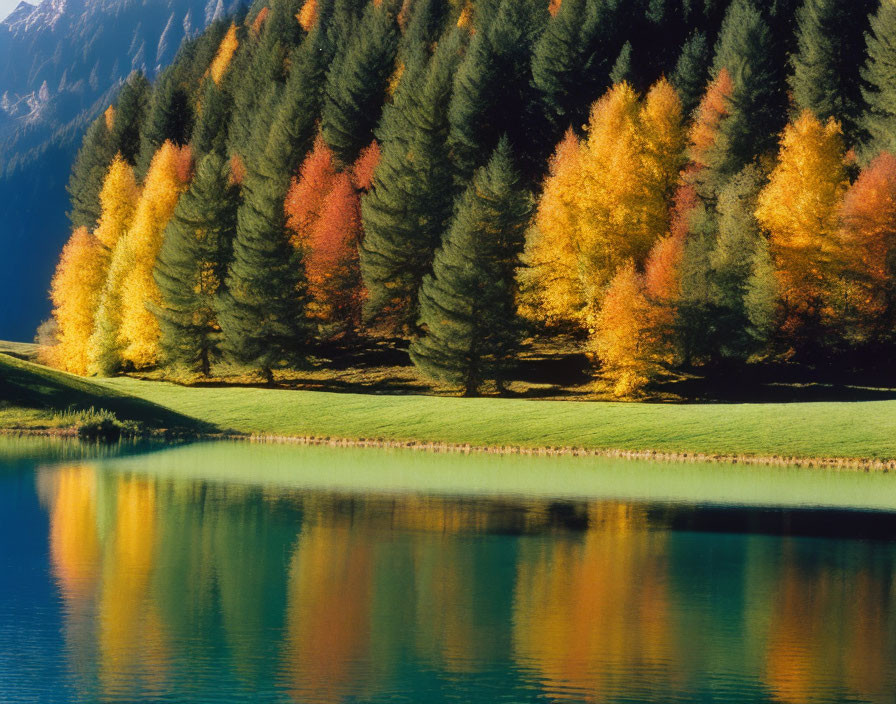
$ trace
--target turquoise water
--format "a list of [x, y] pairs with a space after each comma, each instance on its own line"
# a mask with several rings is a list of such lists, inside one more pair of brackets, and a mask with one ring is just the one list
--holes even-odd
[[894, 702], [896, 680], [896, 476], [757, 468], [316, 448], [227, 443], [95, 449], [75, 442], [0, 439], [0, 702]]

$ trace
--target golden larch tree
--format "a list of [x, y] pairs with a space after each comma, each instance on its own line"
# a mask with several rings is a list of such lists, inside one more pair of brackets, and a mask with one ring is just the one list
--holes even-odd
[[51, 299], [54, 305], [53, 316], [57, 324], [57, 344], [49, 351], [48, 358], [58, 368], [84, 376], [88, 370], [88, 345], [94, 326], [94, 317], [105, 278], [108, 256], [103, 245], [86, 228], [82, 227], [75, 230], [63, 249], [51, 285]]
[[189, 160], [189, 147], [177, 147], [167, 140], [155, 154], [150, 166], [132, 225], [122, 242], [121, 257], [126, 262], [128, 271], [121, 288], [121, 325], [119, 335], [123, 358], [139, 369], [154, 364], [158, 356], [160, 331], [155, 317], [147, 307], [148, 303], [160, 304], [160, 295], [152, 273], [166, 227], [181, 194], [186, 189], [188, 172], [183, 165]]
[[520, 312], [525, 317], [553, 324], [583, 325], [584, 299], [579, 272], [578, 240], [575, 236], [577, 216], [576, 202], [581, 178], [581, 145], [574, 133], [569, 129], [549, 162], [549, 172], [537, 209], [534, 226], [529, 230], [523, 259], [526, 266], [520, 270], [521, 295]]
[[810, 322], [819, 322], [829, 315], [836, 281], [839, 276], [838, 227], [838, 213], [848, 184], [845, 161], [845, 150], [839, 123], [832, 119], [824, 123], [807, 110], [784, 130], [777, 164], [766, 187], [760, 192], [756, 214], [761, 226], [770, 233], [770, 244], [785, 312], [785, 333], [792, 333]]
[[237, 26], [232, 23], [225, 34], [211, 63], [209, 69], [209, 73], [215, 84], [220, 85], [224, 78], [239, 45], [239, 40], [237, 34]]
[[105, 178], [100, 194], [101, 217], [94, 234], [105, 250], [101, 254], [103, 261], [104, 280], [94, 319], [94, 326], [88, 346], [88, 373], [104, 375], [113, 372], [119, 361], [117, 339], [121, 321], [120, 308], [121, 285], [127, 273], [126, 261], [120, 247], [128, 230], [132, 224], [139, 196], [139, 189], [131, 166], [118, 154], [114, 159]]

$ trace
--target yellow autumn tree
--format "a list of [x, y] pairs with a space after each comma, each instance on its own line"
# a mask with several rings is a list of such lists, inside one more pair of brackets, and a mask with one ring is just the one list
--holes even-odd
[[520, 269], [520, 312], [524, 317], [534, 320], [542, 320], [552, 325], [578, 325], [583, 323], [584, 298], [579, 271], [578, 240], [575, 236], [577, 212], [576, 200], [579, 194], [579, 184], [581, 180], [581, 144], [570, 129], [559, 145], [549, 164], [549, 172], [537, 209], [534, 226], [528, 234], [524, 256], [525, 267]]
[[624, 262], [631, 261], [640, 272], [654, 243], [669, 231], [672, 197], [684, 159], [686, 138], [680, 100], [669, 82], [661, 79], [642, 100], [626, 82], [615, 86], [592, 108], [586, 139], [579, 143], [569, 134], [556, 153], [539, 205], [536, 226], [526, 246], [530, 268], [523, 288], [539, 292], [528, 296], [544, 311], [543, 318], [577, 322], [592, 329], [608, 285]]
[[618, 396], [629, 396], [643, 388], [657, 372], [657, 354], [651, 318], [653, 309], [645, 293], [644, 277], [636, 271], [633, 262], [628, 262], [619, 269], [609, 286], [601, 308], [595, 319], [593, 333], [590, 341], [592, 353], [599, 358], [604, 375], [613, 383], [614, 394]]
[[152, 160], [132, 224], [116, 253], [120, 261], [112, 261], [116, 275], [123, 267], [127, 272], [121, 287], [121, 324], [118, 338], [122, 348], [122, 358], [139, 369], [156, 363], [159, 350], [158, 346], [160, 333], [157, 321], [146, 305], [161, 303], [160, 293], [152, 275], [165, 229], [180, 196], [187, 184], [189, 172], [183, 164], [190, 159], [189, 147], [178, 148], [167, 140], [158, 150]]
[[314, 25], [317, 17], [317, 0], [305, 0], [305, 1], [301, 9], [297, 15], [297, 19], [299, 23], [306, 32], [310, 32]]
[[808, 324], [821, 321], [829, 313], [837, 275], [838, 212], [848, 185], [845, 163], [845, 151], [840, 124], [831, 118], [824, 124], [808, 110], [784, 130], [777, 164], [767, 185], [760, 194], [756, 214], [760, 224], [770, 233], [770, 245], [786, 315], [784, 334], [797, 335]]
[[84, 376], [88, 369], [88, 343], [94, 327], [94, 317], [105, 278], [107, 257], [102, 244], [85, 227], [76, 229], [63, 249], [51, 285], [51, 299], [54, 305], [53, 316], [57, 324], [57, 344], [48, 352], [47, 357], [58, 368]]
[[233, 22], [225, 34], [211, 63], [209, 69], [209, 73], [216, 85], [220, 85], [231, 63], [233, 57], [239, 45], [236, 25]]
[[93, 374], [105, 375], [115, 371], [119, 362], [118, 334], [121, 323], [120, 307], [121, 287], [128, 270], [128, 262], [123, 246], [125, 235], [132, 224], [139, 196], [139, 191], [132, 168], [119, 154], [114, 159], [105, 178], [100, 194], [101, 217], [94, 235], [104, 248], [103, 255], [104, 282], [98, 299], [93, 328], [88, 347], [88, 371]]

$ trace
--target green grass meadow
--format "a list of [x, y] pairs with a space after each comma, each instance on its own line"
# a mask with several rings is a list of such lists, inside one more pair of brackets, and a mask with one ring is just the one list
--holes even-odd
[[738, 404], [667, 404], [555, 401], [491, 398], [459, 398], [413, 395], [376, 395], [242, 387], [190, 387], [124, 377], [99, 380], [84, 379], [0, 354], [0, 428], [63, 427], [68, 412], [93, 408], [113, 411], [120, 420], [135, 420], [152, 427], [191, 427], [200, 431], [466, 444], [481, 446], [560, 447], [772, 456], [896, 459], [896, 401]]

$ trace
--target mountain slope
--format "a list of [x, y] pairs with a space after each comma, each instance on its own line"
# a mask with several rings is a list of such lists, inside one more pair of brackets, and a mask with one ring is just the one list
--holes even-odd
[[110, 103], [128, 74], [139, 69], [151, 78], [172, 61], [184, 42], [199, 34], [211, 21], [238, 10], [243, 0], [46, 0], [36, 6], [23, 2], [0, 25], [0, 243], [5, 255], [0, 261], [0, 299], [11, 303], [0, 307], [0, 336], [30, 340], [38, 322], [48, 314], [46, 283], [53, 270], [53, 254], [68, 236], [66, 185], [69, 169], [86, 126]]

